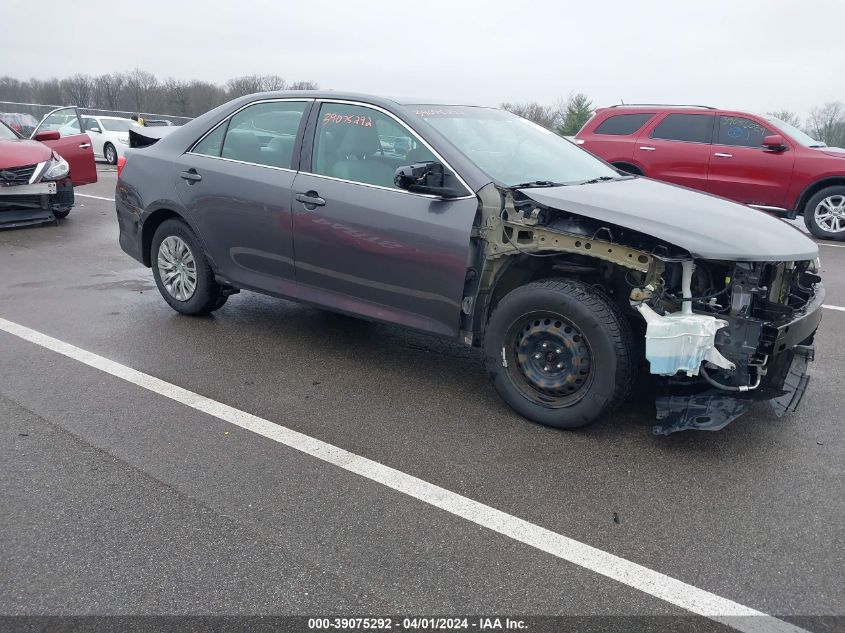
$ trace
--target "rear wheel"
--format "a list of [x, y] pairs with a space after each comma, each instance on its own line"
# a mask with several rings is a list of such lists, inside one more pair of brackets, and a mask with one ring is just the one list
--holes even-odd
[[61, 219], [66, 218], [69, 214], [71, 210], [72, 209], [66, 209], [62, 210], [54, 210], [52, 211], [53, 215], [56, 219]]
[[618, 406], [628, 394], [633, 379], [633, 346], [629, 325], [619, 310], [603, 292], [578, 281], [555, 279], [532, 283], [512, 291], [501, 300], [490, 319], [485, 336], [485, 366], [496, 390], [513, 409], [530, 420], [553, 427], [572, 429], [592, 423]]
[[110, 143], [105, 143], [103, 152], [104, 157], [109, 164], [115, 165], [117, 162], [117, 153], [115, 147]]
[[175, 311], [188, 315], [205, 315], [221, 307], [226, 301], [221, 286], [216, 283], [213, 273], [194, 233], [183, 221], [170, 219], [163, 222], [157, 229], [152, 240], [150, 258], [157, 287], [165, 300]]
[[824, 189], [815, 194], [808, 202], [804, 210], [804, 221], [809, 231], [817, 238], [832, 240], [845, 240], [845, 186], [832, 186]]

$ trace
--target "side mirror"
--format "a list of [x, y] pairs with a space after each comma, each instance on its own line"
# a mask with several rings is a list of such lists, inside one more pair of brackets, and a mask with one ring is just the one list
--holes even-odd
[[446, 172], [442, 164], [435, 162], [423, 162], [401, 167], [395, 171], [394, 184], [401, 189], [416, 193], [436, 195], [446, 198], [459, 197], [465, 193], [463, 189], [455, 180], [454, 176]]
[[89, 132], [101, 133], [101, 129], [97, 126], [93, 126], [88, 129]]
[[762, 142], [765, 151], [776, 152], [780, 152], [784, 151], [788, 148], [783, 137], [778, 134], [765, 136]]
[[61, 134], [56, 130], [44, 130], [38, 132], [34, 135], [33, 139], [37, 141], [53, 141], [61, 139]]

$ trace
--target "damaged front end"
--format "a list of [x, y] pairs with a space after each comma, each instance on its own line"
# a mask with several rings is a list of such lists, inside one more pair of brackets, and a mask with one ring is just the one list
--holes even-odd
[[778, 417], [797, 408], [808, 384], [807, 365], [814, 358], [813, 338], [820, 321], [824, 291], [818, 272], [817, 260], [780, 261], [744, 260], [739, 252], [735, 260], [713, 259], [645, 232], [643, 225], [636, 230], [539, 202], [531, 192], [488, 185], [479, 192], [480, 203], [463, 307], [462, 335], [468, 344], [477, 344], [483, 335], [485, 317], [501, 296], [531, 279], [558, 276], [574, 277], [603, 289], [627, 315], [649, 371], [661, 377], [666, 393], [656, 399], [658, 421], [653, 432], [663, 435], [687, 429], [718, 430], [749, 409], [754, 401], [768, 400]]

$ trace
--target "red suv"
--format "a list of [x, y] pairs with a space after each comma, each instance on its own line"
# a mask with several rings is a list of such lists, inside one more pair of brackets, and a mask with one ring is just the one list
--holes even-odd
[[807, 228], [818, 238], [845, 240], [845, 149], [828, 147], [789, 124], [768, 115], [758, 115], [703, 106], [647, 105], [614, 106], [597, 110], [594, 116], [576, 135], [576, 143], [622, 170], [715, 194], [767, 211], [791, 217], [803, 213]]

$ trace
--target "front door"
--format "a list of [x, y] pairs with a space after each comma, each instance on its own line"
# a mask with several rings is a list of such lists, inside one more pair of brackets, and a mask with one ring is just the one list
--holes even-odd
[[764, 137], [775, 133], [754, 120], [742, 116], [722, 115], [719, 120], [709, 165], [707, 191], [746, 204], [783, 208], [792, 175], [795, 154], [791, 147], [784, 151], [775, 152], [763, 148], [762, 143]]
[[314, 147], [294, 183], [293, 219], [298, 291], [302, 299], [365, 317], [398, 322], [415, 328], [447, 336], [457, 336], [469, 251], [470, 233], [478, 202], [468, 189], [465, 197], [450, 200], [398, 190], [393, 181], [396, 167], [423, 161], [442, 161], [412, 130], [397, 118], [380, 109], [355, 104], [323, 101], [307, 133]]
[[707, 174], [714, 115], [706, 114], [669, 113], [664, 118], [645, 128], [634, 147], [633, 160], [643, 167], [644, 176], [701, 190], [706, 188]]
[[[47, 114], [32, 133], [31, 138], [42, 131], [58, 131], [62, 135], [59, 139], [42, 141], [46, 145], [50, 147], [63, 158], [70, 166], [70, 177], [74, 186], [96, 183], [97, 179], [96, 165], [91, 141], [88, 135], [80, 131], [82, 127], [80, 117], [75, 107], [57, 108]], [[69, 126], [75, 122], [74, 128]], [[59, 130], [63, 128], [64, 134]]]
[[301, 100], [272, 100], [253, 103], [235, 113], [230, 119], [221, 123], [178, 160], [175, 186], [193, 224], [199, 230], [219, 274], [238, 286], [260, 290], [283, 296], [294, 296], [295, 279], [291, 225], [291, 190], [298, 163], [298, 139], [304, 126], [304, 116], [312, 101]]

